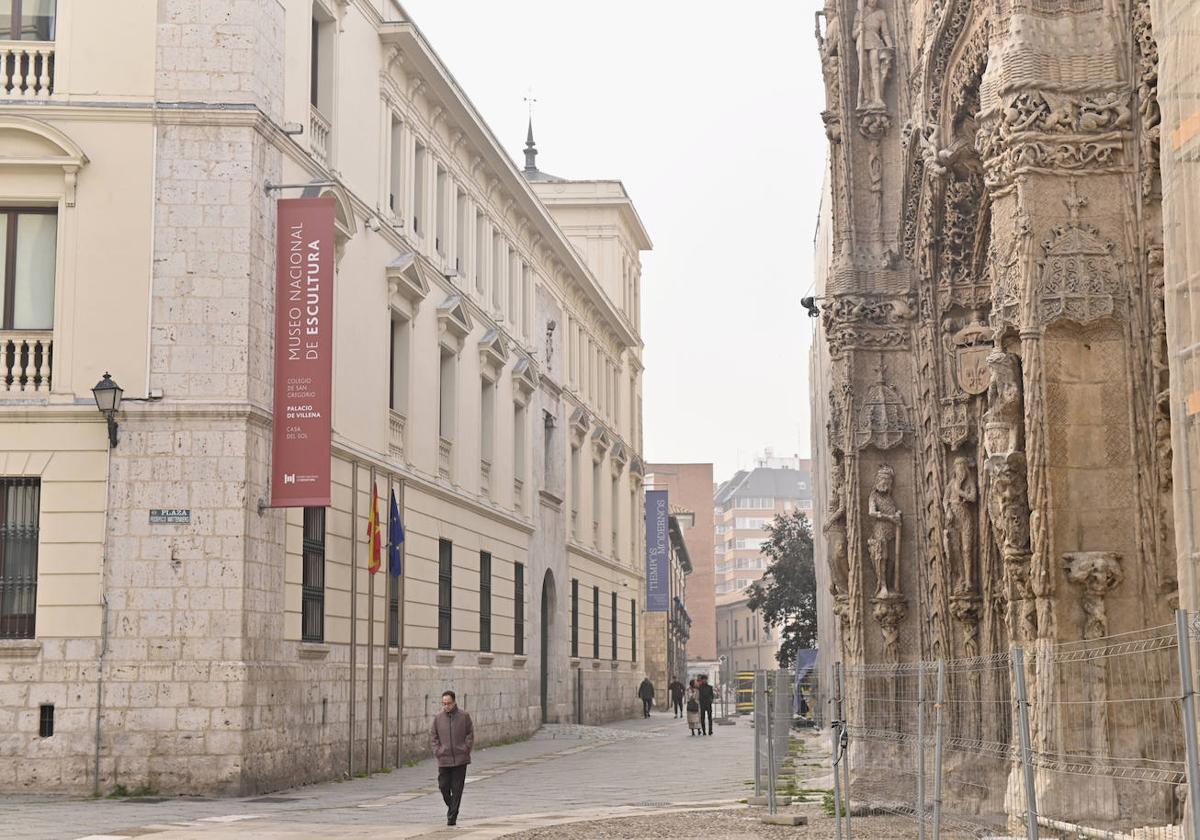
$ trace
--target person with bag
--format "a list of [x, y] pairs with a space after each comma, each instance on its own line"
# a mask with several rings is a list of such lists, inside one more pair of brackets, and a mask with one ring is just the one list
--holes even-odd
[[686, 717], [688, 726], [690, 731], [690, 735], [694, 736], [700, 725], [699, 705], [698, 692], [696, 685], [696, 680], [693, 678], [689, 683], [685, 696]]
[[643, 717], [648, 719], [651, 715], [651, 710], [655, 693], [654, 686], [647, 675], [638, 687], [637, 696], [642, 700], [643, 706]]

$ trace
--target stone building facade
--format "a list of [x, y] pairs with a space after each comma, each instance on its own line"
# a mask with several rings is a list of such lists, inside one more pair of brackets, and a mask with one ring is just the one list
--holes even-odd
[[[1049, 753], [1107, 749], [1108, 743], [1082, 745], [1049, 703], [1065, 688], [1037, 653], [1052, 644], [1167, 624], [1179, 599], [1173, 519], [1169, 387], [1164, 308], [1156, 33], [1147, 0], [1116, 4], [1097, 0], [917, 0], [830, 0], [817, 15], [817, 39], [824, 73], [832, 203], [824, 293], [818, 302], [830, 365], [827, 390], [815, 395], [827, 420], [821, 446], [824, 545], [844, 661], [863, 664], [982, 655], [1021, 645], [1029, 650], [1035, 743]], [[1148, 823], [1170, 816], [1173, 804], [1157, 793], [1126, 801], [1083, 804], [1092, 825], [1119, 816]], [[1041, 811], [1071, 819], [1063, 778], [1038, 772]], [[1136, 726], [1114, 721], [1100, 737], [1137, 745]], [[988, 786], [1002, 809], [1006, 766]], [[1010, 734], [1002, 722], [990, 737], [1004, 741]]]
[[[0, 42], [0, 61], [20, 66], [0, 87], [0, 219], [17, 236], [18, 258], [4, 267], [0, 355], [0, 789], [87, 792], [146, 785], [167, 793], [248, 793], [341, 776], [424, 752], [427, 723], [448, 686], [474, 714], [482, 742], [528, 735], [544, 720], [604, 719], [636, 712], [642, 584], [640, 254], [651, 245], [624, 187], [617, 181], [567, 181], [515, 166], [406, 12], [392, 0], [166, 0], [110, 14], [101, 3], [60, 0], [52, 16], [21, 28], [22, 42]], [[336, 210], [332, 503], [328, 509], [269, 509], [276, 197], [331, 194]], [[365, 571], [371, 487], [397, 493], [405, 526], [403, 596]], [[106, 370], [135, 398], [121, 409], [113, 447], [89, 390]], [[586, 657], [570, 655], [571, 580], [597, 595], [578, 605]], [[176, 521], [151, 521], [150, 509], [188, 511]], [[578, 668], [592, 680], [581, 698]]]

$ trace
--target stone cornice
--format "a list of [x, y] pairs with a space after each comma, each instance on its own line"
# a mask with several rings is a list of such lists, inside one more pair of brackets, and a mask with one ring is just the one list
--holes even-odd
[[573, 540], [567, 542], [568, 553], [573, 553], [583, 558], [623, 575], [640, 581], [644, 579], [644, 574], [638, 565], [631, 566], [623, 564], [611, 558], [601, 554]]

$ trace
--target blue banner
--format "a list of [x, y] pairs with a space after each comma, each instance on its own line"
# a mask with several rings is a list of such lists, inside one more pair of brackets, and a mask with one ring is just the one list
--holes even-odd
[[648, 490], [645, 494], [646, 548], [646, 611], [668, 611], [670, 585], [669, 574], [668, 495], [666, 490]]

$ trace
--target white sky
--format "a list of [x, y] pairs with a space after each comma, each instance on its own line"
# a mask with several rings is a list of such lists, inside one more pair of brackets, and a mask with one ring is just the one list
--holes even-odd
[[620, 178], [631, 195], [656, 248], [643, 256], [643, 299], [645, 459], [651, 462], [714, 462], [714, 478], [724, 479], [768, 445], [780, 455], [809, 453], [807, 365], [813, 327], [798, 302], [811, 286], [812, 246], [827, 148], [820, 119], [824, 98], [812, 21], [820, 0], [743, 0], [739, 3], [682, 0], [403, 0], [404, 5], [514, 159], [521, 162], [528, 113], [523, 99], [532, 87], [539, 169], [567, 178]]

